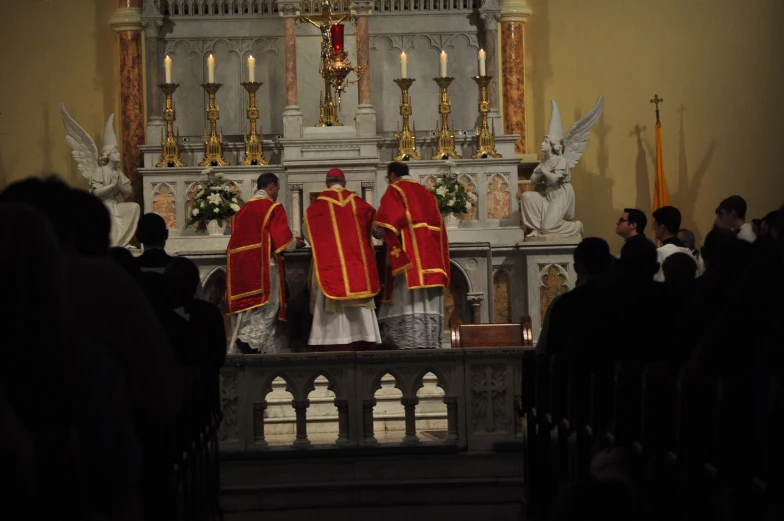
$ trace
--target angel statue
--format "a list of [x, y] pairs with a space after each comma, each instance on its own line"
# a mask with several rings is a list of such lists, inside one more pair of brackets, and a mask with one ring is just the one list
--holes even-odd
[[140, 206], [133, 202], [118, 202], [117, 196], [130, 197], [133, 191], [129, 180], [118, 167], [120, 160], [116, 135], [113, 127], [114, 114], [110, 115], [105, 126], [103, 145], [100, 156], [95, 143], [88, 133], [77, 124], [67, 112], [63, 104], [60, 104], [60, 111], [64, 126], [67, 132], [66, 142], [71, 149], [79, 169], [88, 182], [90, 192], [105, 203], [111, 217], [111, 246], [127, 247], [134, 235], [140, 215]]
[[604, 98], [600, 96], [594, 108], [572, 126], [565, 137], [559, 110], [556, 102], [552, 100], [552, 112], [548, 131], [540, 148], [546, 155], [545, 160], [537, 166], [531, 176], [530, 181], [538, 184], [536, 191], [524, 192], [520, 201], [524, 225], [526, 229], [526, 238], [568, 238], [582, 236], [583, 224], [575, 219], [575, 197], [573, 188], [570, 182], [570, 170], [578, 163], [587, 147], [590, 131], [601, 115]]

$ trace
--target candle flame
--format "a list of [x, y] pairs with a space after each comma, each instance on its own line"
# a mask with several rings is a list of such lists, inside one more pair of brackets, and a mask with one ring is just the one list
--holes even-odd
[[168, 56], [167, 54], [166, 59], [170, 59], [169, 54]]

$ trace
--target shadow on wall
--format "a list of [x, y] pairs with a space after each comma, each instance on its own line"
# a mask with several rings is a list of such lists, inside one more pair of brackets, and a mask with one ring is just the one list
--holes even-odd
[[[607, 138], [613, 127], [607, 124], [603, 113], [599, 120], [592, 130], [593, 135], [589, 144], [596, 143], [598, 150], [598, 173], [590, 172], [585, 168], [585, 161], [580, 161], [571, 171], [571, 182], [574, 187], [576, 199], [576, 218], [584, 223], [584, 237], [596, 236], [606, 237], [614, 232], [616, 222], [622, 211], [613, 207], [613, 186], [614, 182], [607, 174], [607, 168], [609, 164], [609, 152], [607, 144]], [[578, 108], [575, 112], [575, 122], [583, 116]], [[612, 250], [616, 249], [613, 240], [608, 240]]]

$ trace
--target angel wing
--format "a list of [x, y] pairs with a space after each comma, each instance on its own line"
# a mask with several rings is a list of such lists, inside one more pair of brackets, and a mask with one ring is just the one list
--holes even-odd
[[591, 128], [595, 125], [601, 115], [603, 106], [603, 96], [600, 96], [595, 106], [582, 118], [571, 127], [564, 139], [564, 157], [566, 158], [568, 168], [573, 168], [578, 163], [587, 147]]
[[78, 168], [86, 179], [90, 180], [98, 166], [98, 160], [99, 156], [97, 147], [94, 141], [88, 133], [81, 127], [76, 122], [67, 112], [63, 104], [60, 104], [60, 112], [65, 129], [67, 133], [65, 140], [68, 145], [72, 150], [72, 155], [77, 163]]

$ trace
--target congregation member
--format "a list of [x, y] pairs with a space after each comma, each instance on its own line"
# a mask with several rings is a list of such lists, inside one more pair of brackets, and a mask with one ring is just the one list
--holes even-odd
[[156, 213], [151, 212], [143, 215], [139, 220], [136, 232], [136, 237], [143, 247], [143, 253], [136, 260], [139, 267], [145, 272], [151, 272], [162, 273], [173, 258], [165, 252], [165, 245], [168, 238], [168, 231], [166, 223], [162, 217]]
[[679, 210], [672, 206], [664, 206], [653, 212], [654, 225], [653, 226], [656, 239], [662, 244], [657, 250], [659, 269], [654, 278], [654, 280], [661, 282], [665, 281], [665, 274], [663, 269], [663, 265], [667, 257], [675, 253], [681, 252], [689, 255], [693, 259], [691, 252], [678, 237], [681, 223], [681, 214]]
[[440, 348], [444, 326], [443, 305], [444, 299], [443, 288], [449, 286], [450, 276], [449, 243], [435, 196], [426, 188], [410, 177], [407, 165], [399, 162], [391, 162], [387, 169], [388, 188], [382, 197], [380, 205], [373, 224], [380, 228], [387, 249], [384, 284], [378, 314], [383, 345], [395, 349]]
[[746, 222], [747, 203], [740, 195], [732, 195], [721, 201], [715, 211], [716, 217], [714, 225], [718, 227], [732, 229], [737, 234], [739, 239], [749, 242], [754, 242], [756, 239], [756, 235], [753, 230], [751, 223]]
[[645, 229], [647, 225], [647, 218], [644, 212], [640, 210], [632, 208], [624, 208], [622, 215], [617, 221], [615, 233], [621, 237], [626, 242], [630, 240], [648, 240], [645, 236]]
[[382, 342], [376, 315], [374, 298], [380, 291], [379, 277], [372, 240], [373, 220], [376, 210], [361, 198], [347, 190], [344, 171], [333, 167], [326, 175], [326, 188], [306, 210], [305, 219], [309, 241], [313, 252], [310, 287], [313, 304], [313, 320], [308, 345], [318, 346], [318, 350], [333, 351], [355, 351], [371, 349]]
[[285, 208], [277, 201], [279, 190], [279, 180], [275, 174], [265, 172], [257, 179], [257, 190], [254, 195], [232, 218], [232, 233], [226, 253], [227, 262], [226, 305], [228, 314], [237, 315], [229, 350], [230, 354], [238, 351], [238, 339], [243, 352], [277, 353], [285, 349], [285, 334], [279, 321], [285, 320], [286, 310], [283, 279], [284, 275], [283, 253], [304, 245], [300, 238], [295, 239], [289, 227]]

